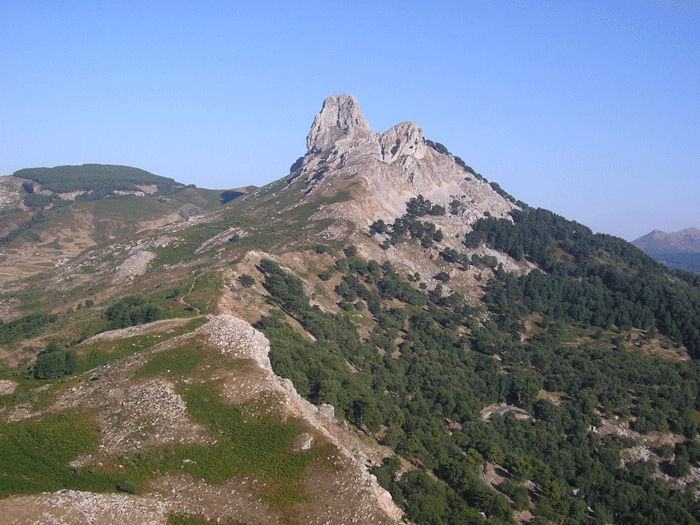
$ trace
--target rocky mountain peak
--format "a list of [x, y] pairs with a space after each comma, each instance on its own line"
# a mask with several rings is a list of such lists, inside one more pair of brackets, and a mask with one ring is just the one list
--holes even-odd
[[445, 208], [456, 200], [462, 203], [445, 221], [457, 224], [471, 224], [487, 212], [494, 217], [508, 217], [515, 204], [498, 193], [485, 181], [456, 162], [451, 155], [431, 147], [419, 125], [410, 121], [403, 122], [386, 131], [373, 133], [360, 110], [357, 100], [351, 95], [335, 95], [326, 99], [322, 110], [315, 118], [307, 140], [308, 153], [294, 171], [299, 170], [292, 180], [305, 180], [301, 204], [310, 203], [319, 196], [335, 199], [340, 192], [346, 192], [351, 198], [327, 208], [322, 206], [314, 217], [344, 219], [366, 227], [379, 218], [389, 222], [405, 214], [407, 201], [420, 195]]
[[352, 94], [331, 95], [325, 100], [321, 111], [316, 116], [307, 139], [307, 149], [310, 154], [317, 154], [332, 146], [339, 140], [369, 137], [372, 133], [369, 123], [363, 115], [358, 102]]

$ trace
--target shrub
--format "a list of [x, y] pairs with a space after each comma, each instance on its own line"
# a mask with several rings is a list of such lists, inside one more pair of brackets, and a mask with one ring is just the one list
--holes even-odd
[[450, 281], [450, 275], [446, 272], [442, 271], [435, 275], [435, 279], [446, 283]]
[[381, 234], [385, 233], [388, 231], [388, 227], [383, 219], [379, 219], [370, 225], [370, 234], [378, 233]]
[[108, 329], [113, 330], [156, 321], [162, 318], [162, 310], [157, 305], [147, 304], [143, 298], [136, 296], [128, 296], [119, 301], [105, 310], [104, 316], [109, 322]]
[[237, 279], [240, 284], [245, 288], [249, 288], [255, 284], [255, 279], [251, 276], [247, 274], [241, 274]]
[[130, 494], [134, 494], [138, 492], [138, 489], [135, 483], [129, 480], [126, 480], [117, 485], [117, 489], [122, 492]]
[[330, 280], [332, 276], [332, 272], [329, 270], [324, 270], [318, 274], [318, 276], [321, 280], [326, 281]]
[[673, 477], [680, 478], [684, 477], [690, 474], [690, 463], [687, 455], [677, 455], [671, 469], [671, 474]]
[[70, 350], [60, 350], [42, 353], [38, 356], [33, 369], [33, 376], [37, 379], [56, 379], [64, 376], [73, 374], [77, 369], [78, 360], [76, 351], [72, 349]]

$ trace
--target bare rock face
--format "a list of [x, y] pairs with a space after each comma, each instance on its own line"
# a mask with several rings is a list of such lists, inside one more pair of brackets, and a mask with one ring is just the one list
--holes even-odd
[[487, 213], [495, 217], [508, 217], [515, 204], [497, 193], [488, 183], [476, 177], [457, 164], [452, 156], [437, 151], [429, 146], [422, 129], [415, 122], [403, 122], [384, 132], [373, 133], [352, 94], [326, 98], [322, 111], [316, 116], [307, 140], [308, 152], [302, 163], [299, 177], [307, 182], [301, 204], [312, 201], [318, 196], [332, 198], [340, 192], [346, 192], [351, 199], [328, 206], [321, 206], [314, 218], [348, 219], [363, 228], [380, 218], [389, 222], [405, 213], [407, 201], [419, 195], [448, 209], [455, 200], [459, 202], [456, 213], [435, 221], [444, 229], [452, 225], [457, 233]]
[[377, 134], [378, 141], [381, 148], [381, 160], [386, 163], [391, 163], [403, 157], [412, 157], [416, 159], [422, 159], [427, 155], [428, 147], [425, 142], [423, 130], [415, 123], [409, 121], [397, 125], [386, 132]]
[[342, 139], [351, 140], [358, 137], [367, 137], [373, 134], [368, 122], [363, 115], [358, 103], [354, 96], [347, 94], [330, 96], [325, 100], [321, 112], [317, 114], [307, 139], [307, 149], [310, 154], [317, 154], [327, 149]]

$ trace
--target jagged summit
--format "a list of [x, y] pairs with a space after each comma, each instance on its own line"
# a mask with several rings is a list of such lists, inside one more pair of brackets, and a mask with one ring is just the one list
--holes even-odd
[[322, 110], [316, 115], [307, 139], [308, 154], [312, 156], [333, 149], [337, 157], [351, 150], [358, 153], [369, 154], [384, 162], [391, 162], [397, 158], [410, 155], [421, 159], [425, 153], [425, 141], [423, 131], [416, 123], [408, 121], [399, 124], [385, 132], [373, 133], [367, 120], [362, 113], [357, 99], [351, 94], [329, 96], [324, 102]]
[[367, 137], [373, 135], [368, 121], [365, 118], [355, 97], [350, 94], [329, 96], [324, 102], [322, 110], [316, 116], [307, 139], [307, 149], [310, 154], [317, 154], [332, 146], [340, 139], [352, 139], [358, 137]]
[[351, 198], [330, 208], [320, 208], [315, 218], [329, 217], [349, 220], [359, 225], [368, 225], [379, 218], [392, 221], [405, 213], [406, 202], [419, 195], [445, 207], [455, 200], [464, 203], [449, 220], [462, 224], [470, 224], [487, 212], [496, 217], [507, 217], [514, 204], [493, 190], [487, 183], [456, 163], [453, 157], [430, 146], [431, 142], [426, 140], [422, 128], [413, 121], [403, 122], [384, 132], [373, 133], [354, 96], [346, 94], [328, 97], [313, 122], [307, 141], [308, 152], [299, 165], [300, 171], [292, 180], [306, 180], [302, 204], [309, 203], [318, 197], [332, 198], [340, 192], [347, 192]]

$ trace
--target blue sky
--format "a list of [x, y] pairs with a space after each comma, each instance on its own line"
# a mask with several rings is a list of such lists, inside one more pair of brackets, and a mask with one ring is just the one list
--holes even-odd
[[700, 224], [700, 1], [485, 1], [319, 2], [155, 2], [61, 2], [2, 1], [0, 10], [0, 176], [28, 167], [97, 163], [130, 165], [201, 187], [223, 189], [253, 184], [260, 186], [284, 176], [297, 157], [305, 153], [305, 138], [327, 95], [354, 93], [374, 131], [383, 131], [405, 120], [417, 121], [429, 139], [442, 143], [486, 178], [533, 207], [543, 207], [602, 232], [632, 240], [653, 230], [675, 231]]

